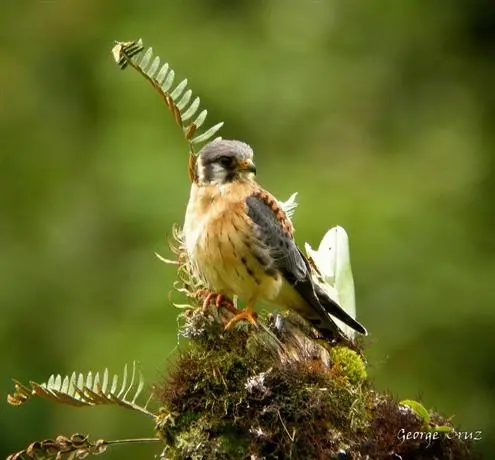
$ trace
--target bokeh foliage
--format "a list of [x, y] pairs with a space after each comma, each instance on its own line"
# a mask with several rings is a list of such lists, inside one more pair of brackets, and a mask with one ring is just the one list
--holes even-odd
[[[181, 223], [188, 196], [187, 150], [167, 109], [139, 75], [118, 70], [109, 52], [114, 40], [132, 40], [141, 36], [188, 81], [209, 111], [209, 122], [226, 121], [221, 135], [247, 141], [255, 148], [259, 181], [283, 200], [298, 190], [300, 203], [295, 219], [298, 242], [316, 244], [327, 229], [338, 223], [349, 232], [357, 292], [358, 315], [371, 333], [368, 356], [376, 383], [403, 398], [417, 398], [454, 418], [465, 431], [483, 430], [482, 451], [495, 452], [492, 434], [495, 430], [494, 307], [495, 246], [493, 237], [495, 186], [494, 6], [486, 0], [467, 2], [388, 1], [364, 2], [215, 0], [170, 2], [57, 1], [7, 2], [0, 16], [0, 136], [0, 275], [2, 395], [10, 391], [10, 378], [42, 380], [53, 372], [105, 368], [119, 369], [124, 362], [139, 360], [149, 383], [164, 373], [176, 342], [176, 311], [169, 306], [168, 296], [175, 273], [156, 259], [152, 252], [167, 253], [166, 237], [175, 221]], [[2, 406], [0, 444], [2, 457], [36, 439], [77, 431], [107, 438], [149, 434], [139, 419], [103, 408], [96, 412], [66, 410], [40, 402], [19, 410]], [[121, 459], [123, 451], [106, 454]]]

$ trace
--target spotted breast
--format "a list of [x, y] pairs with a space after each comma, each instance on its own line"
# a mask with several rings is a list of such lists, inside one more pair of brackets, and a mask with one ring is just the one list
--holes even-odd
[[251, 220], [247, 212], [246, 198], [253, 193], [252, 184], [235, 183], [218, 186], [192, 186], [191, 194], [184, 224], [184, 235], [187, 252], [195, 271], [212, 291], [230, 296], [237, 295], [248, 303], [259, 298], [271, 300], [276, 298], [282, 286], [282, 279], [279, 273], [271, 267], [272, 260], [268, 251], [257, 236]]

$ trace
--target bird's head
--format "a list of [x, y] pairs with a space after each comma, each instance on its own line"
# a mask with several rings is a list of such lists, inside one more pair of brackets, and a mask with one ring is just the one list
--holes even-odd
[[224, 140], [220, 138], [211, 142], [202, 148], [198, 155], [196, 166], [196, 173], [199, 184], [203, 185], [212, 184], [220, 185], [240, 180], [252, 180], [256, 172], [255, 165], [253, 161], [253, 152], [250, 146], [242, 142], [234, 140]]

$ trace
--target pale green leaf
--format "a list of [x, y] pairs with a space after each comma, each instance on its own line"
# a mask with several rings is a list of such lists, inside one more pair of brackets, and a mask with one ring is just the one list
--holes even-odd
[[186, 121], [191, 118], [195, 114], [199, 107], [200, 103], [200, 98], [196, 97], [188, 108], [182, 115], [181, 117], [183, 121]]
[[139, 374], [139, 380], [137, 388], [134, 396], [132, 400], [132, 403], [136, 403], [137, 398], [138, 398], [142, 391], [144, 387], [144, 379], [142, 374], [140, 372]]
[[422, 404], [417, 401], [413, 400], [402, 400], [404, 401], [400, 401], [400, 404], [407, 407], [413, 411], [421, 420], [423, 420], [424, 424], [428, 424], [430, 421], [430, 416], [427, 410]]
[[181, 96], [184, 91], [185, 87], [186, 88], [188, 80], [187, 79], [183, 79], [172, 92], [170, 95], [170, 96], [174, 101], [179, 97]]
[[153, 61], [148, 70], [147, 73], [150, 78], [153, 78], [160, 65], [160, 58], [157, 56], [156, 56]]
[[70, 385], [70, 380], [69, 376], [65, 376], [62, 383], [60, 390], [62, 393], [66, 393], [69, 391]]
[[167, 92], [171, 87], [173, 83], [175, 77], [175, 73], [173, 69], [171, 69], [167, 75], [161, 87], [164, 92]]
[[107, 391], [108, 384], [109, 380], [109, 375], [108, 370], [106, 367], [102, 375], [102, 379], [101, 388], [103, 393], [106, 393]]
[[124, 401], [127, 398], [130, 391], [134, 385], [134, 383], [136, 376], [136, 371], [137, 373], [136, 366], [136, 362], [133, 362], [131, 378], [130, 382], [123, 396]]
[[123, 396], [126, 389], [128, 374], [128, 368], [127, 364], [125, 364], [123, 373], [122, 380], [121, 388], [118, 394], [117, 395], [118, 398], [121, 398]]
[[111, 386], [110, 391], [111, 394], [115, 394], [116, 391], [118, 386], [118, 382], [119, 378], [118, 375], [114, 375], [113, 377]]
[[153, 53], [153, 51], [151, 47], [149, 48], [148, 48], [139, 64], [139, 65], [144, 72], [149, 63], [152, 57]]
[[209, 139], [210, 138], [223, 126], [224, 122], [220, 122], [215, 125], [200, 135], [196, 136], [198, 137], [193, 138], [191, 142], [195, 144], [203, 142]]
[[206, 118], [208, 112], [205, 108], [198, 116], [194, 121], [193, 124], [198, 128], [203, 124]]
[[156, 78], [156, 80], [161, 86], [167, 74], [169, 67], [168, 63], [165, 63], [161, 68]]
[[85, 386], [91, 388], [93, 385], [93, 378], [91, 370], [86, 376], [86, 379]]
[[187, 90], [176, 105], [180, 112], [181, 111], [184, 109], [184, 108], [189, 102], [191, 98], [192, 94], [192, 90], [188, 89], [190, 90]]

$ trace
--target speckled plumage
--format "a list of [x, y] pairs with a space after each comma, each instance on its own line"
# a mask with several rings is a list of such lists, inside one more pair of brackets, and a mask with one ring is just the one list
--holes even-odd
[[260, 247], [255, 236], [252, 232], [252, 225], [248, 216], [245, 200], [252, 192], [252, 185], [247, 183], [232, 183], [219, 186], [200, 186], [193, 184], [184, 227], [185, 244], [190, 259], [196, 272], [212, 290], [229, 296], [236, 295], [250, 302], [262, 297], [272, 301], [280, 288], [281, 277], [273, 273], [267, 275], [267, 269], [260, 262], [270, 262], [270, 258], [265, 248]]
[[297, 311], [327, 338], [334, 338], [341, 334], [329, 314], [334, 315], [360, 332], [365, 333], [365, 329], [334, 302], [313, 282], [310, 265], [294, 243], [292, 223], [273, 196], [261, 188], [254, 180], [253, 150], [247, 145], [238, 141], [216, 140], [204, 147], [200, 153], [196, 164], [198, 181], [192, 185], [184, 226], [184, 241], [189, 259], [195, 272], [212, 291], [229, 296], [237, 295], [251, 307], [258, 300], [264, 300]]

